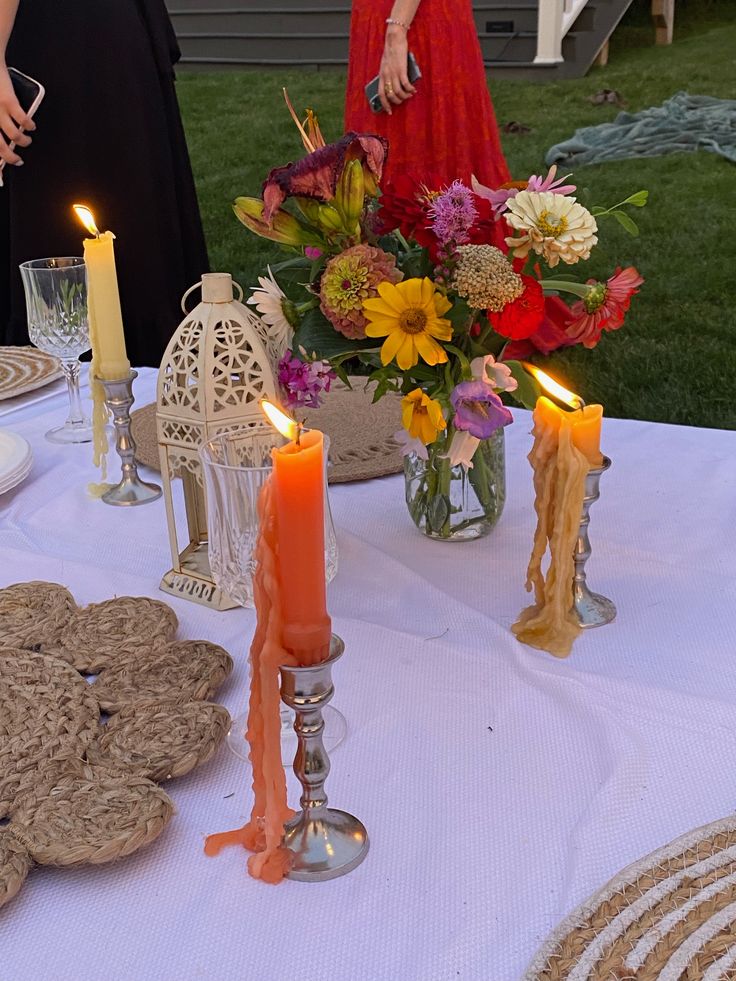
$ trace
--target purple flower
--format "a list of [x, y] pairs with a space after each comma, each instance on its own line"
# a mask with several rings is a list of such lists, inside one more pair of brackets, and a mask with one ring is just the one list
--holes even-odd
[[474, 202], [472, 191], [457, 179], [434, 199], [428, 213], [431, 220], [431, 227], [440, 243], [444, 245], [451, 243], [462, 244], [469, 241], [469, 231], [479, 216]]
[[315, 408], [321, 406], [323, 393], [329, 392], [331, 383], [337, 377], [327, 361], [304, 362], [295, 357], [291, 350], [287, 350], [278, 365], [278, 380], [288, 406], [292, 408], [298, 407]]
[[315, 261], [321, 257], [323, 253], [321, 249], [314, 247], [310, 246], [306, 246], [304, 250], [305, 256], [311, 260]]
[[512, 422], [513, 416], [486, 382], [479, 380], [473, 380], [459, 383], [451, 393], [450, 400], [455, 412], [454, 425], [457, 430], [465, 431], [480, 439], [487, 439], [499, 428]]

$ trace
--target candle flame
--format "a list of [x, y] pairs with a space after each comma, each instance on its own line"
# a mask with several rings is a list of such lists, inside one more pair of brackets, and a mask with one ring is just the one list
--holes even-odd
[[96, 225], [93, 213], [87, 205], [74, 204], [73, 209], [81, 222], [90, 234], [99, 237], [100, 233]]
[[300, 428], [297, 422], [289, 416], [273, 403], [264, 397], [259, 403], [262, 410], [272, 425], [285, 437], [292, 440], [298, 437]]
[[585, 404], [582, 398], [564, 387], [544, 371], [531, 364], [524, 363], [524, 367], [538, 382], [543, 390], [570, 408], [575, 410], [583, 408]]

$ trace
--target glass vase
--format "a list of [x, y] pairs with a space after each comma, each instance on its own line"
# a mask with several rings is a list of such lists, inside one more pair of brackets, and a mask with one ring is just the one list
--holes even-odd
[[404, 462], [406, 502], [411, 516], [417, 528], [430, 538], [445, 541], [470, 541], [487, 535], [498, 521], [505, 503], [505, 438], [503, 428], [499, 428], [490, 438], [481, 441], [472, 459], [473, 467], [466, 469], [463, 465], [451, 466], [448, 455], [451, 436], [446, 434], [428, 446], [426, 460], [415, 453], [406, 454]]

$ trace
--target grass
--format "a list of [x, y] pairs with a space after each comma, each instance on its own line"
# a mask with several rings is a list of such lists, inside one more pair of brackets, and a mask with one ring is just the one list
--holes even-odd
[[[732, 391], [736, 373], [736, 318], [734, 306], [736, 167], [715, 154], [699, 152], [580, 168], [575, 173], [576, 184], [591, 191], [595, 203], [610, 205], [640, 188], [650, 189], [650, 204], [636, 215], [642, 235], [634, 240], [612, 221], [602, 228], [601, 243], [584, 270], [586, 275], [608, 276], [615, 264], [635, 264], [647, 280], [622, 330], [606, 337], [593, 352], [574, 350], [552, 356], [551, 365], [590, 401], [601, 400], [608, 415], [736, 430], [736, 401]], [[178, 86], [213, 269], [229, 270], [246, 287], [255, 283], [257, 274], [278, 252], [249, 234], [233, 217], [229, 204], [237, 194], [256, 194], [269, 168], [295, 158], [301, 144], [279, 97], [282, 84], [287, 86], [297, 106], [312, 105], [318, 109], [325, 133], [335, 138], [341, 133], [344, 75], [336, 72], [266, 71], [180, 75]], [[541, 172], [545, 150], [581, 126], [612, 120], [619, 111], [611, 105], [593, 106], [587, 97], [605, 87], [620, 91], [630, 112], [659, 104], [679, 90], [731, 99], [736, 68], [736, 0], [678, 3], [675, 42], [671, 47], [655, 47], [643, 0], [634, 6], [612, 40], [609, 66], [595, 69], [582, 79], [543, 84], [490, 79], [498, 122], [519, 121], [532, 128], [527, 135], [504, 135], [504, 149], [515, 177]]]

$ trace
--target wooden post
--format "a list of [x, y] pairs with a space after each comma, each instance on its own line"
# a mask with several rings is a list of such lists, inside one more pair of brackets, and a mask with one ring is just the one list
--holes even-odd
[[608, 64], [609, 54], [610, 36], [603, 44], [598, 52], [594, 62], [594, 65], [598, 67], [603, 67]]
[[652, 0], [652, 17], [654, 22], [656, 34], [655, 41], [656, 45], [668, 45], [672, 43], [673, 37], [674, 20], [675, 0]]

